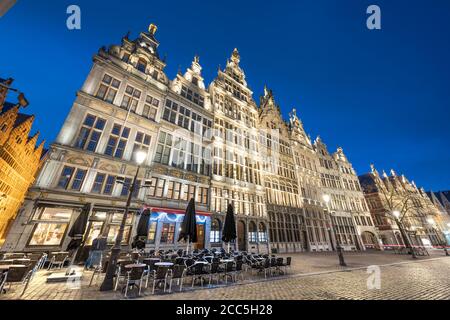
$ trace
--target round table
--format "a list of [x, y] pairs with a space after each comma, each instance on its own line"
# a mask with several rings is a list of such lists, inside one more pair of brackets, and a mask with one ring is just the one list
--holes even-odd
[[32, 260], [28, 258], [19, 258], [17, 259], [13, 259], [11, 260], [22, 262], [29, 262]]
[[232, 259], [223, 259], [219, 261], [222, 263], [227, 263], [234, 262], [234, 260]]
[[10, 263], [12, 264], [13, 263], [15, 259], [5, 259], [0, 261]]
[[0, 270], [8, 270], [12, 268], [22, 268], [27, 266], [23, 265], [15, 265], [11, 264], [13, 265], [0, 265]]
[[195, 264], [193, 265], [200, 264], [206, 265], [210, 264], [206, 261], [197, 261], [193, 263]]
[[143, 268], [147, 266], [146, 264], [127, 264], [129, 265], [125, 265], [126, 270], [127, 269], [138, 268]]
[[154, 266], [163, 267], [171, 267], [175, 264], [174, 263], [168, 262], [159, 262], [154, 264], [156, 265]]

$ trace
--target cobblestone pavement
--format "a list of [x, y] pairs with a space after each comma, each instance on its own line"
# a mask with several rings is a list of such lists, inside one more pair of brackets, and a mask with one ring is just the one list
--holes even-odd
[[[337, 257], [335, 253], [307, 253], [291, 255], [293, 259], [293, 264], [288, 276], [272, 277], [264, 281], [264, 276], [249, 276], [247, 280], [231, 286], [219, 286], [208, 288], [191, 290], [188, 284], [185, 292], [179, 293], [151, 295], [150, 290], [146, 290], [140, 299], [157, 300], [214, 300], [245, 299], [253, 300], [280, 299], [369, 299], [441, 299], [450, 300], [450, 257], [443, 257], [442, 252], [437, 252], [428, 257], [422, 257], [414, 262], [409, 256], [396, 255], [389, 253], [368, 252], [364, 253], [346, 253], [345, 256], [348, 267], [344, 268], [337, 265]], [[65, 283], [49, 284], [45, 282], [49, 271], [40, 271], [35, 277], [23, 296], [20, 296], [22, 286], [14, 285], [6, 295], [0, 295], [0, 299], [55, 300], [77, 300], [84, 299], [89, 300], [124, 299], [120, 291], [103, 293], [97, 291], [102, 278], [94, 282], [92, 287], [88, 286], [91, 276], [91, 272], [86, 272], [79, 283]], [[378, 265], [381, 269], [381, 288], [372, 290], [367, 289], [367, 281], [370, 276], [367, 272], [367, 266]]]

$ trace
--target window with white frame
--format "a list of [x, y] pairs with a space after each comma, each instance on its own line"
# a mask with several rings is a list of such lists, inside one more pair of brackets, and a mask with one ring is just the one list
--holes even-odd
[[139, 100], [141, 96], [141, 91], [138, 90], [129, 85], [127, 85], [125, 92], [125, 93], [122, 100], [121, 107], [122, 108], [126, 110], [130, 110], [131, 112], [136, 113], [137, 106], [139, 102]]
[[158, 143], [155, 155], [154, 162], [163, 164], [168, 165], [169, 163], [170, 156], [172, 145], [172, 135], [164, 132], [161, 132], [158, 141]]
[[75, 148], [85, 149], [92, 152], [95, 152], [102, 133], [106, 123], [106, 120], [95, 116], [91, 114], [88, 114], [85, 119], [79, 133], [75, 143]]
[[107, 74], [105, 74], [102, 80], [98, 90], [96, 96], [101, 99], [112, 104], [113, 103], [116, 96], [121, 83], [120, 81], [114, 78]]
[[130, 128], [124, 127], [118, 124], [114, 124], [107, 146], [105, 150], [105, 155], [112, 156], [116, 158], [122, 158], [124, 154], [124, 151], [126, 147], [130, 132]]
[[143, 109], [142, 116], [149, 119], [154, 120], [156, 119], [157, 111], [158, 113], [159, 104], [159, 100], [149, 95], [147, 95], [145, 103]]

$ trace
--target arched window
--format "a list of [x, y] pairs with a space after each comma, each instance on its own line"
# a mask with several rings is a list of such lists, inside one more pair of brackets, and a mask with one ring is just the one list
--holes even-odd
[[258, 240], [263, 243], [267, 242], [267, 232], [265, 224], [261, 222], [259, 225], [258, 230]]
[[255, 222], [251, 221], [249, 225], [249, 242], [254, 243], [258, 242], [257, 241], [257, 228]]
[[137, 69], [142, 72], [145, 73], [147, 65], [147, 63], [145, 59], [141, 58], [138, 61], [137, 65]]
[[221, 223], [219, 219], [213, 219], [211, 223], [210, 238], [210, 243], [220, 243], [221, 239], [220, 235], [221, 233]]

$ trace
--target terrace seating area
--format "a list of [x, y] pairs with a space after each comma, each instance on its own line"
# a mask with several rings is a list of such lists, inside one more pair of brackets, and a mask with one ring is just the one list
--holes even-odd
[[[234, 252], [228, 253], [224, 250], [205, 250], [195, 250], [188, 254], [182, 250], [175, 251], [171, 250], [128, 252], [122, 252], [117, 262], [115, 277], [114, 289], [123, 293], [124, 297], [128, 297], [131, 291], [135, 291], [135, 295], [139, 296], [144, 292], [151, 294], [164, 294], [197, 288], [203, 288], [209, 286], [226, 285], [253, 278], [267, 278], [287, 274], [291, 264], [291, 257], [284, 258], [266, 254], [262, 255], [244, 252]], [[103, 275], [106, 272], [109, 256], [105, 255], [99, 266], [95, 266], [89, 286], [99, 286]]]
[[[21, 295], [23, 295], [28, 287], [33, 277], [38, 270], [42, 269], [47, 264], [49, 268], [54, 266], [51, 261], [56, 261], [54, 260], [48, 260], [48, 253], [5, 253], [0, 258], [0, 295], [5, 294], [14, 286], [21, 287]], [[64, 263], [58, 265], [62, 266]]]

